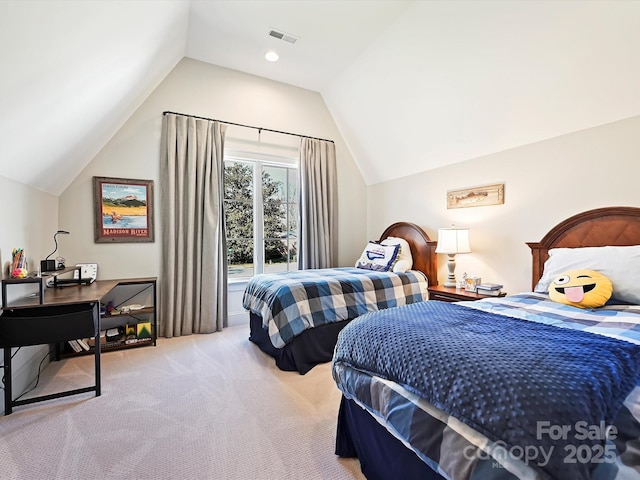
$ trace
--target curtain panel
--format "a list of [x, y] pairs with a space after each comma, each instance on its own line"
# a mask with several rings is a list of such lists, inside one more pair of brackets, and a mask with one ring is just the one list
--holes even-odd
[[225, 126], [218, 122], [173, 114], [164, 114], [162, 129], [160, 176], [162, 217], [161, 230], [163, 246], [159, 294], [162, 317], [162, 334], [166, 337], [180, 336], [195, 333], [209, 333], [221, 330], [226, 325], [227, 309], [226, 287], [227, 273], [226, 241], [223, 208], [223, 154]]
[[337, 200], [337, 175], [335, 146], [332, 142], [302, 137], [300, 147], [300, 166], [299, 170], [300, 180], [299, 184], [300, 192], [300, 214], [299, 251], [298, 260], [300, 269], [329, 268], [337, 266], [338, 237], [337, 232], [338, 219]]

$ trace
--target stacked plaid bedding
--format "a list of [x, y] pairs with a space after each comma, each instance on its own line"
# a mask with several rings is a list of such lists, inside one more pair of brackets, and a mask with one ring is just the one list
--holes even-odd
[[428, 298], [426, 276], [421, 272], [412, 270], [405, 273], [379, 272], [356, 268], [336, 268], [334, 269], [318, 269], [257, 275], [253, 277], [246, 287], [243, 298], [243, 307], [262, 317], [264, 328], [268, 328], [270, 338], [275, 348], [281, 348], [306, 329], [337, 321], [352, 319], [364, 313], [420, 302]]
[[[501, 299], [489, 299], [478, 302], [462, 302], [456, 305], [432, 302], [360, 317], [341, 332], [337, 345], [333, 365], [333, 376], [344, 395], [366, 409], [390, 432], [405, 443], [428, 465], [446, 478], [466, 479], [529, 478], [604, 478], [609, 479], [640, 478], [640, 453], [636, 446], [640, 441], [640, 387], [638, 380], [638, 363], [640, 359], [640, 307], [620, 306], [583, 310], [549, 301], [544, 294], [521, 294]], [[569, 363], [570, 377], [564, 377], [555, 368], [561, 363]], [[407, 335], [390, 332], [403, 322], [407, 324]], [[472, 358], [468, 351], [487, 351], [487, 359]], [[463, 336], [473, 336], [474, 349], [465, 348]], [[458, 376], [462, 364], [470, 365], [470, 376]], [[546, 351], [552, 337], [558, 337], [558, 344]], [[404, 344], [393, 343], [401, 337], [415, 339]], [[512, 355], [517, 360], [509, 366], [502, 361]], [[579, 368], [571, 370], [574, 360], [583, 362]], [[519, 390], [514, 377], [524, 377]], [[426, 313], [437, 321], [435, 325], [424, 318]], [[374, 349], [376, 354], [369, 358], [364, 351]], [[449, 344], [463, 342], [451, 350]], [[523, 438], [527, 423], [531, 428]], [[582, 377], [581, 370], [592, 372]], [[441, 351], [432, 357], [429, 351]], [[572, 335], [570, 329], [582, 330]], [[428, 339], [431, 332], [438, 338]]]

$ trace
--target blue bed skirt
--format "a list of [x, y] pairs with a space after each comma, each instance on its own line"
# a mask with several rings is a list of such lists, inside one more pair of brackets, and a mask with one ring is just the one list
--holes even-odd
[[267, 330], [263, 328], [262, 317], [250, 312], [250, 335], [249, 340], [256, 344], [261, 350], [274, 358], [279, 369], [286, 371], [296, 371], [304, 375], [317, 364], [331, 362], [332, 356], [339, 332], [352, 320], [347, 320], [326, 324], [305, 330], [282, 348], [275, 348], [272, 343]]
[[360, 462], [362, 472], [368, 480], [410, 480], [414, 479], [427, 480], [445, 480], [426, 464], [411, 450], [391, 434], [368, 413], [353, 401], [342, 396], [338, 417], [335, 454], [339, 456], [348, 458], [357, 457]]

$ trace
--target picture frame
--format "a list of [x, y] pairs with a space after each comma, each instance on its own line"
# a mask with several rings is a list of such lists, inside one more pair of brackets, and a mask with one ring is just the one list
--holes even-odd
[[454, 190], [447, 191], [447, 209], [462, 208], [485, 206], [504, 204], [504, 183]]
[[481, 282], [481, 277], [476, 277], [470, 276], [465, 278], [465, 291], [477, 293], [477, 287]]
[[105, 177], [93, 177], [94, 199], [94, 226], [96, 243], [154, 242], [154, 211], [153, 207], [154, 189], [153, 180], [145, 180]]

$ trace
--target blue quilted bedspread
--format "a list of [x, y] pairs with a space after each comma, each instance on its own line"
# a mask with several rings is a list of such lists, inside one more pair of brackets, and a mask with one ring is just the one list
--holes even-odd
[[[481, 311], [450, 303], [429, 301], [361, 316], [341, 332], [334, 357], [334, 365], [341, 364], [397, 383], [495, 441], [502, 441], [509, 447], [535, 446], [553, 452], [547, 465], [535, 467], [554, 478], [589, 478], [590, 464], [569, 464], [565, 462], [569, 445], [595, 447], [604, 443], [602, 438], [584, 439], [576, 435], [576, 425], [610, 425], [625, 398], [640, 378], [640, 345], [595, 334], [542, 324]], [[541, 430], [539, 422], [571, 427], [571, 433], [560, 439], [552, 439], [548, 432]]]

